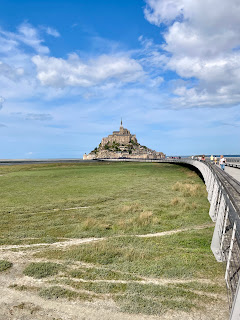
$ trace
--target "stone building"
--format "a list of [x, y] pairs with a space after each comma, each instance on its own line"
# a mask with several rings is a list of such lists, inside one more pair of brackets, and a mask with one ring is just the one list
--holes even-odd
[[123, 158], [138, 159], [161, 159], [166, 156], [161, 152], [157, 152], [145, 146], [140, 145], [137, 140], [136, 135], [132, 135], [128, 129], [123, 128], [122, 121], [121, 119], [121, 123], [119, 131], [113, 131], [113, 133], [107, 137], [102, 138], [101, 142], [98, 147], [97, 147], [87, 155], [86, 153], [83, 157], [84, 160], [101, 159], [119, 159]]
[[130, 141], [137, 143], [136, 135], [132, 135], [128, 129], [123, 128], [122, 121], [121, 119], [121, 123], [119, 131], [113, 131], [113, 134], [108, 136], [108, 137], [102, 139], [101, 144], [103, 148], [106, 144], [118, 143], [121, 145], [126, 145], [130, 143], [132, 142]]

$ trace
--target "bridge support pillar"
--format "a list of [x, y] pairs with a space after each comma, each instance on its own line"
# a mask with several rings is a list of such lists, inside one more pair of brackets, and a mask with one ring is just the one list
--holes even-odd
[[217, 261], [220, 262], [224, 261], [224, 256], [222, 251], [222, 247], [223, 235], [224, 231], [225, 219], [227, 219], [227, 208], [225, 200], [223, 194], [221, 194], [220, 204], [218, 210], [217, 218], [216, 222], [213, 236], [211, 245], [211, 249]]

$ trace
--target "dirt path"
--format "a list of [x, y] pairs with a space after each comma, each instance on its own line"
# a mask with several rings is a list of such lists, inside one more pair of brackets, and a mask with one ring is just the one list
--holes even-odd
[[[92, 238], [86, 238], [76, 239], [76, 238], [65, 240], [67, 241], [62, 241], [51, 243], [46, 243], [15, 245], [4, 245], [0, 246], [0, 250], [22, 249], [29, 248], [40, 247], [45, 246], [50, 247], [61, 248], [74, 245], [78, 245], [87, 243], [95, 241], [102, 241], [108, 239], [119, 237], [124, 237], [124, 235], [120, 235], [122, 236], [114, 236], [98, 238], [90, 237]], [[177, 233], [190, 231], [195, 230], [199, 230], [208, 228], [213, 226], [213, 224], [204, 224], [204, 225], [192, 227], [193, 228], [186, 228], [167, 231], [156, 233], [147, 234], [139, 235], [126, 235], [126, 237], [137, 237], [141, 238], [154, 237], [158, 237], [175, 234]]]
[[223, 320], [228, 319], [225, 307], [224, 305], [221, 306], [221, 310], [219, 310], [219, 306], [210, 306], [205, 314], [198, 311], [190, 314], [183, 312], [169, 312], [163, 315], [157, 316], [145, 316], [140, 314], [136, 315], [133, 314], [121, 313], [113, 301], [97, 301], [93, 303], [83, 302], [78, 301], [74, 302], [62, 300], [46, 300], [32, 294], [33, 293], [20, 292], [8, 288], [4, 288], [1, 290], [0, 303], [0, 319], [3, 320], [177, 320]]
[[45, 246], [49, 247], [53, 247], [60, 248], [74, 245], [78, 245], [90, 242], [97, 241], [101, 241], [106, 239], [104, 238], [83, 238], [81, 239], [72, 239], [65, 241], [56, 242], [52, 243], [42, 243], [34, 244], [16, 245], [4, 245], [0, 247], [0, 250], [23, 249], [30, 248], [36, 248]]
[[[63, 241], [50, 244], [46, 243], [26, 245], [9, 245], [0, 247], [0, 260], [5, 259], [13, 262], [13, 267], [5, 271], [0, 273], [0, 320], [177, 320], [228, 320], [227, 300], [215, 294], [211, 295], [217, 300], [220, 297], [221, 302], [214, 305], [207, 306], [207, 311], [202, 312], [198, 310], [190, 313], [180, 312], [168, 312], [162, 315], [154, 316], [138, 314], [139, 315], [124, 313], [120, 312], [119, 308], [114, 301], [107, 297], [101, 300], [94, 300], [94, 302], [86, 302], [78, 300], [73, 301], [69, 301], [65, 299], [49, 300], [44, 299], [38, 296], [37, 292], [23, 291], [19, 291], [10, 286], [17, 285], [22, 286], [39, 288], [53, 286], [47, 281], [54, 280], [54, 277], [45, 279], [36, 279], [29, 277], [23, 275], [23, 270], [29, 262], [45, 261], [45, 259], [39, 259], [32, 256], [46, 246], [57, 248], [62, 248], [74, 245], [79, 245], [95, 241], [101, 241], [109, 238], [86, 238], [84, 239], [70, 239]], [[99, 283], [103, 282], [114, 283], [133, 283], [163, 285], [185, 283], [191, 282], [193, 280], [184, 279], [177, 279], [153, 278], [143, 277], [139, 280], [91, 280], [87, 282]], [[193, 228], [172, 230], [164, 232], [144, 235], [131, 235], [134, 237], [152, 237], [170, 235], [176, 233], [207, 228], [213, 225], [203, 225]], [[73, 262], [72, 269], [80, 266], [91, 267], [97, 267], [92, 265], [80, 262]], [[211, 280], [198, 279], [194, 280], [211, 285]], [[72, 277], [71, 281], [79, 282], [87, 281], [82, 279], [73, 279]], [[68, 286], [61, 284], [62, 287], [68, 288]], [[66, 278], [60, 277], [63, 281]], [[18, 248], [18, 252], [13, 250]], [[71, 290], [78, 290], [71, 288]]]
[[208, 228], [213, 226], [213, 224], [207, 224], [199, 226], [198, 226], [190, 228], [178, 229], [162, 232], [158, 233], [154, 233], [141, 235], [137, 235], [135, 236], [143, 238], [150, 237], [157, 237], [170, 235], [182, 232], [185, 232], [195, 230], [199, 230]]

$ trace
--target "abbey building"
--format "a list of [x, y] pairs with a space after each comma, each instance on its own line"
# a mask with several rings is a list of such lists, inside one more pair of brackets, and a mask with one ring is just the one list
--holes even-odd
[[140, 145], [137, 140], [136, 135], [131, 134], [128, 129], [124, 128], [121, 120], [121, 123], [119, 131], [113, 131], [113, 133], [107, 137], [103, 138], [101, 142], [98, 147], [97, 147], [87, 155], [86, 153], [83, 157], [84, 160], [97, 159], [115, 159], [128, 158], [133, 159], [131, 158], [144, 159], [161, 159], [166, 156], [161, 152], [157, 152], [145, 146]]

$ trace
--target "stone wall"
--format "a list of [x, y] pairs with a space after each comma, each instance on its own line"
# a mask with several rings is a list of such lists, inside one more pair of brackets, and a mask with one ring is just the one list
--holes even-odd
[[131, 137], [131, 135], [110, 135], [107, 137], [102, 139], [101, 144], [103, 146], [104, 146], [109, 142], [111, 145], [114, 142], [121, 144], [128, 145], [126, 144], [130, 143]]
[[163, 158], [163, 154], [157, 153], [143, 153], [139, 154], [135, 153], [136, 154], [130, 154], [127, 152], [114, 152], [106, 150], [102, 150], [96, 154], [95, 153], [91, 153], [87, 155], [85, 154], [83, 158], [84, 160], [103, 159], [118, 159], [122, 158], [135, 159], [161, 159]]

